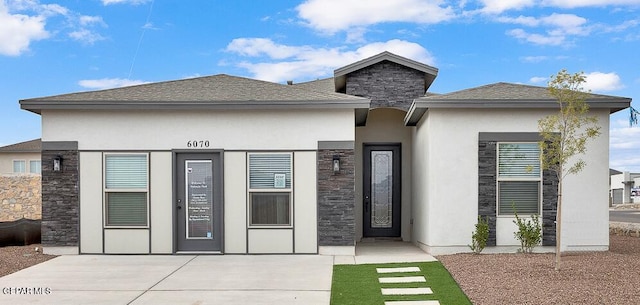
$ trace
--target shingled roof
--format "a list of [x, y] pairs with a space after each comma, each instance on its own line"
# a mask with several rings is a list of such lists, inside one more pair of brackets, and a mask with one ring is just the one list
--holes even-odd
[[75, 93], [21, 100], [21, 108], [37, 113], [44, 109], [146, 109], [150, 108], [159, 109], [222, 109], [245, 108], [259, 109], [264, 108], [308, 107], [369, 108], [369, 99], [333, 92], [324, 92], [307, 90], [298, 87], [240, 77], [219, 74], [211, 76], [146, 84], [112, 89]]
[[36, 139], [27, 141], [0, 147], [0, 153], [8, 153], [37, 152], [41, 152], [41, 139]]
[[[532, 100], [551, 100], [556, 101], [556, 98], [551, 95], [547, 87], [543, 87], [502, 82], [482, 86], [453, 92], [436, 96], [425, 97], [424, 100], [429, 99], [436, 100], [519, 100], [523, 101]], [[588, 93], [588, 100], [611, 99], [620, 99], [620, 97], [606, 95], [594, 94]]]
[[[557, 99], [550, 94], [547, 87], [542, 87], [501, 82], [440, 95], [425, 96], [414, 100], [405, 118], [405, 124], [412, 126], [416, 124], [427, 110], [432, 108], [495, 109], [553, 109], [558, 108]], [[586, 101], [591, 109], [608, 109], [612, 113], [630, 107], [631, 98], [588, 93]]]

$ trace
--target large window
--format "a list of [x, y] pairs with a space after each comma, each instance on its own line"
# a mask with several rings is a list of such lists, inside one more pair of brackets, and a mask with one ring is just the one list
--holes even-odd
[[292, 185], [291, 179], [292, 173], [292, 155], [289, 153], [255, 153], [249, 155], [249, 218], [251, 226], [292, 226], [292, 205], [291, 201]]
[[540, 210], [540, 198], [541, 172], [540, 149], [537, 143], [498, 143], [498, 215], [514, 215], [514, 210], [519, 214], [538, 214]]
[[29, 169], [30, 173], [35, 174], [41, 174], [41, 161], [39, 160], [30, 160], [29, 163]]
[[26, 161], [24, 160], [14, 160], [13, 163], [13, 172], [16, 173], [25, 173], [26, 171]]
[[141, 226], [145, 228], [148, 224], [148, 154], [106, 154], [104, 159], [105, 171], [104, 187], [105, 195], [105, 222], [106, 226], [128, 227], [132, 226], [136, 227]]

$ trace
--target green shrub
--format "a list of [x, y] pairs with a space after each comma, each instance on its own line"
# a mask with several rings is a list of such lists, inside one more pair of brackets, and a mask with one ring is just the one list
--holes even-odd
[[484, 219], [480, 216], [478, 216], [478, 221], [475, 226], [475, 230], [472, 234], [472, 244], [469, 246], [472, 251], [477, 254], [481, 253], [486, 246], [489, 235], [488, 217], [484, 218]]
[[518, 252], [532, 253], [533, 249], [541, 243], [542, 237], [541, 227], [538, 214], [534, 214], [531, 216], [531, 220], [523, 220], [519, 218], [517, 213], [514, 211], [515, 216], [516, 220], [512, 221], [518, 226], [518, 231], [514, 233], [515, 238], [520, 241], [521, 247]]

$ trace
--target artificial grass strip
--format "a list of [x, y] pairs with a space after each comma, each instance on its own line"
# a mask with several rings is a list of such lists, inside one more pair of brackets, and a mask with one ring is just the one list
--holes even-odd
[[[386, 301], [436, 300], [442, 305], [450, 304], [455, 305], [472, 304], [449, 273], [440, 262], [424, 262], [420, 263], [382, 264], [347, 265], [335, 265], [333, 271], [331, 305], [364, 304], [382, 304]], [[382, 296], [380, 288], [418, 288], [427, 286], [433, 290], [433, 295]], [[379, 283], [378, 278], [383, 277], [410, 276], [419, 276], [424, 275], [427, 283]], [[406, 267], [415, 267], [420, 267], [420, 272], [387, 273], [378, 274], [375, 268]]]

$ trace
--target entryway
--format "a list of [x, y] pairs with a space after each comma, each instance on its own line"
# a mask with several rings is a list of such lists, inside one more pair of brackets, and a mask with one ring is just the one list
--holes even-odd
[[176, 235], [176, 252], [222, 252], [223, 239], [222, 224], [222, 175], [221, 152], [195, 153], [175, 153], [175, 186], [174, 191], [175, 195]]

